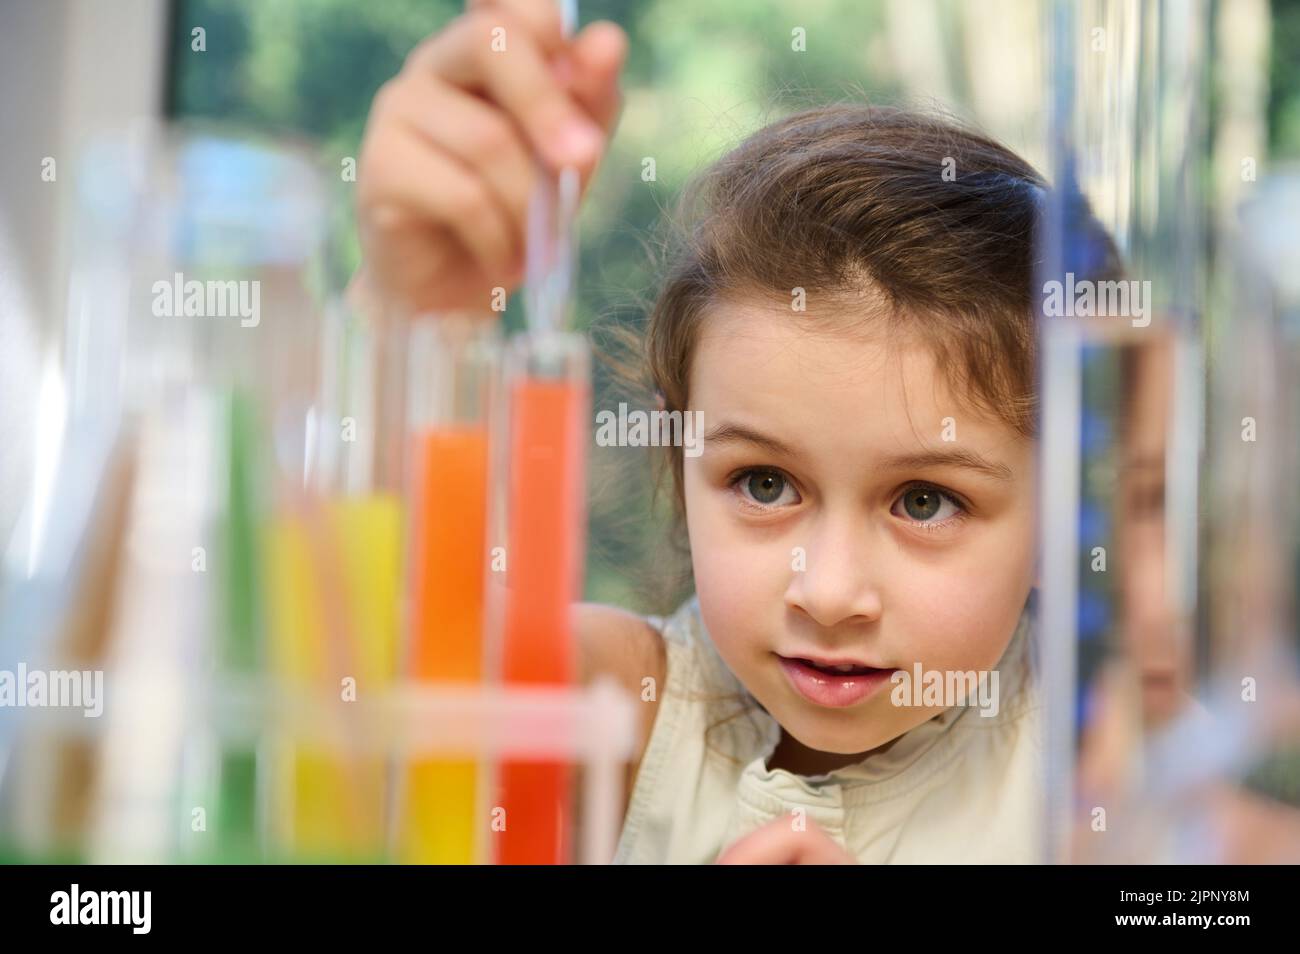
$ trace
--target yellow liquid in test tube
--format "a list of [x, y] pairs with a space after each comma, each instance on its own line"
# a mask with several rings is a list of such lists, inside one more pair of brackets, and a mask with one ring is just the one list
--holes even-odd
[[328, 717], [342, 744], [331, 746], [289, 740], [286, 758], [278, 767], [274, 824], [281, 847], [300, 859], [375, 858], [382, 852], [386, 802], [384, 758], [349, 705], [365, 696], [373, 697], [392, 686], [397, 642], [401, 552], [402, 508], [395, 494], [334, 500], [319, 511], [315, 522], [300, 514], [281, 515], [266, 531], [270, 660], [274, 675], [295, 689], [311, 689], [328, 707]]

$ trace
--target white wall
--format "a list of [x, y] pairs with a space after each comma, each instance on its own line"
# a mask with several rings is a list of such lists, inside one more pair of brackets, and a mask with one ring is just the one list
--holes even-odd
[[[169, 4], [164, 0], [7, 0], [0, 4], [0, 552], [4, 548], [30, 484], [36, 398], [43, 357], [58, 346], [64, 320], [67, 272], [64, 250], [75, 223], [69, 220], [73, 168], [78, 148], [91, 136], [161, 113]], [[53, 183], [41, 180], [43, 157], [55, 158], [57, 178]]]

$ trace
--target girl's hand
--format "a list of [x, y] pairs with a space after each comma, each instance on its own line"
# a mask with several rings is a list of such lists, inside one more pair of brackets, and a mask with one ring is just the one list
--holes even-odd
[[840, 864], [859, 864], [858, 860], [846, 851], [815, 823], [809, 822], [804, 830], [793, 830], [790, 818], [782, 817], [737, 840], [718, 857], [716, 864], [804, 864], [817, 865]]
[[628, 46], [623, 30], [609, 22], [592, 23], [569, 41], [563, 39], [555, 0], [470, 0], [470, 10], [411, 52], [400, 74], [382, 87], [372, 103], [359, 159], [358, 224], [365, 259], [363, 294], [406, 312], [466, 308], [488, 310], [495, 286], [510, 291], [521, 282], [527, 209], [536, 180], [535, 156], [555, 171], [568, 164], [578, 168], [584, 190], [603, 153], [620, 107], [618, 77]]

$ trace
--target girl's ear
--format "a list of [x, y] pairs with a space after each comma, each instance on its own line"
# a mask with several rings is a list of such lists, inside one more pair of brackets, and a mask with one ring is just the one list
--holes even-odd
[[666, 399], [664, 394], [661, 389], [656, 388], [655, 393], [655, 398], [657, 406], [660, 411], [664, 411], [666, 408]]

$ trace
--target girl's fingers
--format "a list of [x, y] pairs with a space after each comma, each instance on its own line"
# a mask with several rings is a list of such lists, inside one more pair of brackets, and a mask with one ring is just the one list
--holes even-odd
[[568, 53], [571, 64], [569, 91], [605, 131], [609, 135], [617, 121], [622, 101], [618, 80], [628, 49], [627, 37], [617, 25], [607, 21], [600, 21], [589, 25], [576, 36]]
[[547, 57], [553, 56], [561, 51], [566, 41], [562, 33], [562, 24], [559, 0], [468, 0], [466, 10], [485, 10], [489, 15], [494, 11], [504, 11], [528, 28]]
[[789, 818], [780, 818], [738, 840], [718, 858], [717, 863], [734, 865], [783, 864], [851, 864], [857, 861], [837, 844], [818, 826], [811, 823], [803, 830], [794, 830]]
[[486, 284], [513, 287], [522, 279], [523, 251], [530, 201], [537, 184], [538, 160], [553, 170], [575, 166], [584, 185], [590, 181], [621, 106], [617, 79], [628, 45], [622, 31], [612, 23], [593, 23], [570, 40], [562, 35], [558, 9], [552, 0], [471, 0], [470, 10], [411, 52], [400, 75], [384, 85], [373, 104], [362, 151], [357, 199], [363, 236], [377, 282], [397, 298], [408, 297], [413, 307], [443, 307], [472, 297]]
[[621, 98], [617, 86], [618, 75], [626, 55], [628, 44], [624, 31], [610, 20], [591, 23], [571, 38], [564, 38], [561, 32], [561, 20], [558, 0], [470, 0], [469, 9], [488, 11], [499, 10], [506, 11], [527, 25], [553, 70], [560, 85], [568, 90], [608, 134], [616, 120]]
[[449, 154], [430, 148], [413, 130], [396, 127], [363, 154], [358, 199], [366, 214], [365, 228], [381, 231], [407, 229], [414, 218], [446, 229], [470, 251], [485, 274], [507, 276], [515, 271], [519, 256], [512, 219], [503, 209], [484, 181]]
[[594, 167], [604, 144], [604, 132], [562, 88], [527, 26], [510, 12], [494, 7], [486, 7], [469, 12], [413, 52], [404, 69], [431, 71], [451, 83], [469, 91], [483, 94], [506, 110], [525, 133], [533, 149], [554, 169], [573, 164], [585, 173]]
[[[785, 832], [768, 825], [738, 840], [717, 859], [717, 864], [730, 865], [788, 864], [793, 862], [793, 846], [789, 844], [785, 836]], [[788, 830], [788, 825], [782, 821], [782, 828]]]
[[393, 117], [408, 126], [430, 145], [451, 155], [467, 170], [483, 178], [497, 203], [510, 220], [517, 248], [521, 248], [526, 228], [527, 207], [536, 176], [533, 160], [526, 150], [521, 133], [506, 115], [479, 98], [426, 76], [414, 77], [393, 95]]

